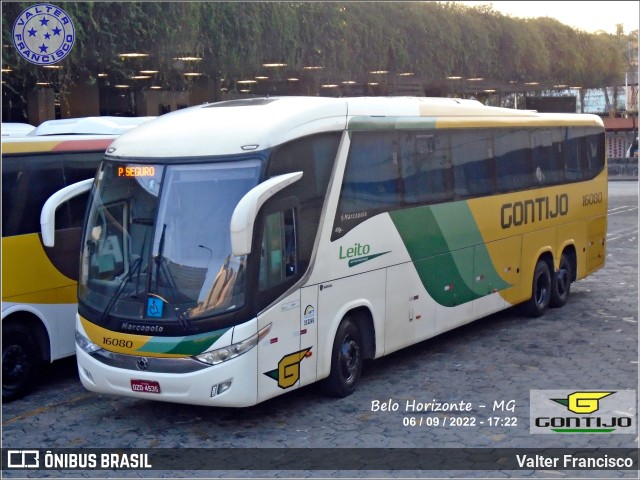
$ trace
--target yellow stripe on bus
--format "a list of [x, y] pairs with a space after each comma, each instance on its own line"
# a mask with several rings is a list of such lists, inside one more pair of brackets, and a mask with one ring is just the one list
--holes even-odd
[[[90, 340], [101, 347], [113, 352], [131, 355], [138, 355], [137, 351], [141, 349], [144, 345], [148, 343], [152, 336], [142, 335], [135, 335], [116, 332], [97, 326], [81, 316], [79, 316], [81, 324]], [[162, 354], [155, 355], [144, 353], [148, 356], [161, 356], [166, 357], [172, 355]]]
[[170, 353], [165, 350], [159, 351], [154, 351], [153, 343], [158, 344], [158, 340], [163, 340], [169, 345], [175, 346], [186, 337], [168, 337], [162, 338], [145, 335], [116, 332], [103, 328], [92, 323], [83, 317], [79, 316], [82, 325], [89, 339], [98, 346], [112, 352], [130, 355], [142, 355], [147, 357], [178, 358], [185, 357], [185, 354], [176, 354]]
[[543, 119], [534, 117], [521, 119], [515, 119], [512, 117], [466, 117], [462, 118], [456, 117], [450, 117], [446, 118], [436, 118], [436, 129], [451, 128], [481, 128], [504, 127], [513, 127], [517, 120], [517, 128], [521, 128], [529, 126], [534, 127], [552, 127], [565, 126], [569, 127], [588, 126], [599, 126], [599, 124], [591, 118], [582, 118], [569, 120], [557, 119]]
[[37, 152], [47, 152], [52, 151], [61, 141], [43, 141], [41, 142], [12, 142], [2, 143], [2, 154], [36, 153]]
[[40, 241], [38, 234], [27, 234], [2, 238], [2, 300], [7, 301], [31, 303], [49, 303], [62, 304], [77, 303], [76, 282], [59, 272], [51, 262], [47, 256]]

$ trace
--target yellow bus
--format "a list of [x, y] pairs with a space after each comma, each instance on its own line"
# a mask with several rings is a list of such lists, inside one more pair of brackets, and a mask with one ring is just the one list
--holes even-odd
[[36, 386], [41, 364], [75, 354], [74, 333], [81, 229], [88, 195], [72, 199], [60, 208], [55, 216], [59, 230], [55, 233], [57, 240], [56, 248], [44, 248], [40, 236], [40, 212], [47, 198], [62, 187], [93, 177], [108, 145], [121, 133], [147, 120], [138, 118], [123, 119], [107, 117], [88, 117], [84, 118], [48, 121], [20, 137], [2, 137], [2, 394], [5, 401], [19, 398]]
[[[94, 183], [82, 244], [76, 340], [79, 372], [83, 386], [92, 391], [155, 400], [215, 406], [246, 407], [319, 380], [331, 395], [346, 396], [355, 390], [365, 359], [374, 359], [517, 304], [534, 317], [568, 302], [571, 284], [605, 265], [607, 182], [603, 124], [599, 116], [543, 113], [488, 107], [474, 101], [428, 98], [282, 98], [236, 100], [199, 106], [164, 115], [118, 138], [107, 151]], [[42, 217], [52, 217], [52, 207]]]

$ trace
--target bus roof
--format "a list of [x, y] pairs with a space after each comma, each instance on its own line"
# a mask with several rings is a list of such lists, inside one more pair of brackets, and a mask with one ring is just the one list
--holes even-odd
[[510, 126], [514, 121], [544, 125], [584, 125], [601, 126], [603, 121], [598, 116], [570, 114], [546, 114], [530, 111], [485, 106], [479, 101], [447, 98], [395, 97], [365, 97], [343, 98], [315, 97], [267, 97], [225, 101], [192, 107], [163, 115], [118, 138], [109, 148], [109, 156], [116, 158], [192, 158], [216, 155], [227, 155], [265, 149], [308, 134], [362, 127], [367, 128], [442, 128], [456, 126]]
[[35, 126], [26, 123], [8, 122], [1, 122], [1, 129], [2, 130], [1, 137], [20, 137], [24, 136], [28, 134], [36, 128]]
[[30, 136], [18, 137], [2, 137], [2, 155], [13, 154], [24, 154], [44, 152], [88, 151], [104, 151], [118, 135], [52, 135], [35, 137]]
[[85, 135], [91, 134], [96, 135], [120, 135], [154, 118], [155, 117], [125, 117], [103, 116], [101, 117], [87, 117], [64, 119], [49, 120], [42, 123], [28, 135], [33, 136], [64, 135], [76, 135], [80, 134]]

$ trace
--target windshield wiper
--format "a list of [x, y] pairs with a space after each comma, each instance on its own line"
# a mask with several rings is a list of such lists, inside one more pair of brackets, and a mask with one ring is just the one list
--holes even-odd
[[[163, 224], [162, 232], [160, 238], [158, 248], [158, 254], [153, 258], [156, 265], [155, 280], [155, 288], [156, 292], [160, 292], [160, 273], [164, 276], [170, 289], [174, 292], [177, 290], [177, 285], [173, 276], [165, 263], [165, 259], [163, 254], [164, 250], [167, 224]], [[158, 295], [158, 293], [153, 293], [149, 292], [149, 294], [157, 297], [164, 301], [173, 312], [181, 326], [188, 332], [190, 328], [190, 323], [187, 317], [181, 309], [169, 300]]]
[[100, 320], [100, 324], [102, 324], [109, 314], [111, 310], [117, 301], [124, 290], [127, 283], [130, 278], [139, 270], [142, 263], [142, 259], [141, 257], [134, 260], [129, 269], [120, 281], [113, 295], [106, 306], [101, 316]]

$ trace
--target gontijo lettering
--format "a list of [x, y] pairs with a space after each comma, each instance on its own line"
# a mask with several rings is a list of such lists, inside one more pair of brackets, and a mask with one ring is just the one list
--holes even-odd
[[151, 177], [155, 176], [155, 167], [151, 166], [128, 166], [124, 167], [118, 167], [118, 177]]
[[535, 199], [503, 204], [501, 208], [501, 225], [503, 229], [555, 218], [559, 216], [564, 216], [568, 214], [569, 206], [568, 194], [555, 195], [555, 200], [548, 197], [540, 197]]

